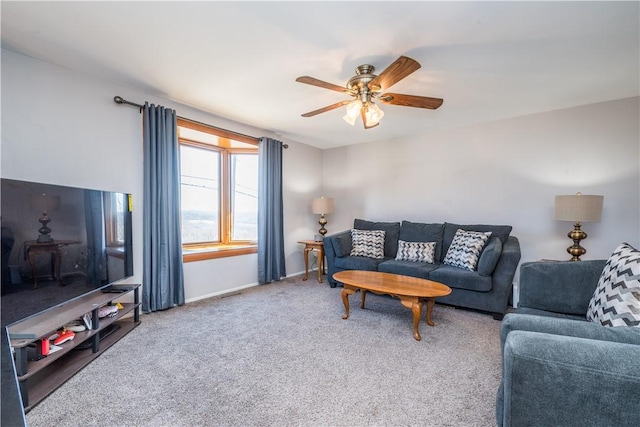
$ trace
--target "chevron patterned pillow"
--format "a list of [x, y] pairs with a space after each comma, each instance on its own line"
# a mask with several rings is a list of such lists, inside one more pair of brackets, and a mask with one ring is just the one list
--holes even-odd
[[351, 256], [361, 256], [378, 259], [384, 258], [384, 246], [385, 230], [365, 230], [351, 229], [352, 241], [352, 249], [350, 253]]
[[598, 323], [608, 327], [625, 326], [640, 327], [640, 252], [627, 243], [622, 243], [614, 251], [606, 263], [595, 291], [590, 301], [587, 313], [587, 320]]
[[491, 232], [483, 232], [467, 231], [462, 229], [458, 229], [455, 234], [450, 246], [443, 261], [444, 264], [472, 271], [476, 271], [478, 260], [483, 248], [491, 235]]
[[428, 263], [434, 263], [435, 250], [436, 244], [435, 242], [410, 242], [399, 240], [398, 243], [398, 251], [395, 259], [408, 261]]

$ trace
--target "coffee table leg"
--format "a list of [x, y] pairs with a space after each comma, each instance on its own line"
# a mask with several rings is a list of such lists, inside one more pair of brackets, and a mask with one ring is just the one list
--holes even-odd
[[345, 308], [345, 314], [341, 317], [344, 319], [348, 319], [349, 315], [349, 303], [348, 296], [353, 294], [356, 291], [354, 289], [348, 288], [346, 284], [343, 284], [343, 289], [341, 293], [342, 300]]
[[363, 289], [359, 292], [361, 292], [361, 301], [360, 308], [363, 309], [365, 308], [365, 299], [367, 291]]
[[421, 301], [412, 303], [413, 323], [413, 333], [415, 340], [419, 341], [421, 340], [421, 336], [419, 332], [419, 326], [423, 303]]
[[427, 303], [427, 306], [425, 318], [425, 322], [430, 326], [435, 326], [435, 324], [431, 319], [431, 315], [435, 302], [435, 298], [428, 298], [426, 299]]

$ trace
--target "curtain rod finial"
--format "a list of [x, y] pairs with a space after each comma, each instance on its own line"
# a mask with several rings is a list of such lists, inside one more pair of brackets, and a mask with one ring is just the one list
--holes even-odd
[[123, 104], [124, 103], [124, 99], [123, 98], [119, 96], [115, 96], [113, 99], [115, 100], [113, 101], [119, 104]]

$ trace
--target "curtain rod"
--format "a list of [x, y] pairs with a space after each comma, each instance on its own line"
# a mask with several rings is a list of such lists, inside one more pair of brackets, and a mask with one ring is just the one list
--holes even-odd
[[[207, 124], [190, 119], [178, 116], [178, 118], [184, 120], [203, 125], [209, 127], [217, 129], [223, 131], [231, 133], [248, 138], [254, 139], [258, 140], [259, 138], [232, 131]], [[114, 102], [118, 104], [124, 104], [133, 106], [139, 108], [141, 113], [144, 105], [139, 104], [128, 101], [119, 96], [114, 96]], [[283, 144], [283, 148], [287, 149], [289, 148], [288, 144]]]

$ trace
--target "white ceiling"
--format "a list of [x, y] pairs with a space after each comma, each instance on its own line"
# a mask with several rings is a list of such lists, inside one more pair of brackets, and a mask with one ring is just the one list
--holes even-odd
[[[281, 137], [324, 148], [417, 135], [427, 130], [464, 125], [640, 95], [640, 2], [170, 2], [2, 2], [2, 47], [139, 90], [147, 94], [165, 97], [223, 117], [273, 132]], [[373, 64], [379, 73], [402, 54], [417, 60], [423, 67], [392, 87], [392, 92], [444, 98], [444, 105], [437, 110], [381, 105], [386, 114], [379, 127], [364, 131], [359, 121], [353, 128], [342, 120], [343, 108], [306, 119], [299, 115], [349, 98], [341, 93], [294, 82], [297, 76], [306, 75], [343, 86], [361, 63]], [[130, 99], [141, 104], [145, 99]]]

